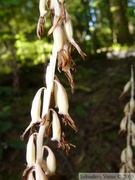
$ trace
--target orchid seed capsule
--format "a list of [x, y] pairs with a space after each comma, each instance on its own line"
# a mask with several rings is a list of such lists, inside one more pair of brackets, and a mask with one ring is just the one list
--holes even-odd
[[34, 134], [32, 134], [29, 138], [27, 145], [26, 155], [26, 159], [28, 166], [29, 167], [33, 166], [35, 163], [35, 149], [34, 138]]
[[38, 162], [39, 161], [36, 161], [35, 168], [35, 172], [36, 180], [48, 180], [48, 177], [46, 176]]
[[52, 122], [52, 127], [53, 137], [51, 139], [52, 141], [56, 141], [54, 140], [59, 141], [60, 141], [61, 137], [61, 128], [60, 121], [56, 112], [52, 109], [50, 109], [52, 112], [53, 119]]
[[39, 121], [40, 117], [41, 105], [41, 94], [43, 89], [46, 89], [43, 87], [39, 89], [36, 94], [32, 102], [31, 113], [31, 118], [33, 123], [36, 123], [38, 119]]
[[126, 148], [122, 150], [121, 155], [121, 162], [124, 163], [126, 162]]
[[65, 88], [60, 84], [62, 83], [57, 82], [59, 81], [54, 80], [55, 84], [56, 84], [57, 88], [55, 88], [55, 100], [57, 104], [59, 111], [60, 114], [68, 115], [68, 109], [69, 107], [67, 94]]
[[46, 160], [47, 170], [46, 174], [53, 175], [55, 173], [56, 169], [56, 159], [54, 154], [51, 149], [47, 146], [44, 146], [44, 148], [48, 151], [48, 155]]
[[39, 5], [40, 17], [44, 17], [46, 15], [47, 11], [45, 9], [46, 4], [46, 0], [40, 0]]
[[58, 52], [63, 48], [64, 44], [64, 35], [62, 27], [59, 25], [57, 25], [53, 32], [53, 36], [55, 45], [57, 49], [57, 53]]

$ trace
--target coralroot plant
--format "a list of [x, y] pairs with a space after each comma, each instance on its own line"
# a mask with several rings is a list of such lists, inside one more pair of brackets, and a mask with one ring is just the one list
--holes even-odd
[[[46, 17], [47, 11], [45, 8], [46, 6], [49, 12], [50, 11], [52, 23], [52, 26], [48, 32], [48, 35], [53, 34], [54, 42], [52, 52], [50, 56], [50, 61], [47, 67], [45, 77], [46, 87], [41, 87], [37, 92], [32, 102], [31, 111], [31, 121], [29, 125], [21, 136], [22, 141], [26, 133], [30, 132], [26, 150], [26, 160], [27, 164], [25, 169], [23, 173], [23, 179], [28, 180], [46, 180], [56, 172], [56, 159], [54, 154], [52, 150], [47, 145], [47, 140], [49, 139], [52, 141], [57, 141], [57, 147], [62, 149], [68, 155], [70, 148], [71, 144], [66, 140], [64, 131], [62, 129], [61, 123], [64, 123], [65, 126], [69, 125], [76, 133], [78, 129], [77, 126], [71, 117], [68, 111], [69, 107], [67, 92], [56, 75], [55, 76], [56, 65], [60, 72], [63, 71], [67, 77], [69, 81], [71, 87], [71, 91], [74, 92], [75, 85], [74, 82], [72, 72], [76, 71], [76, 65], [71, 56], [74, 46], [82, 57], [84, 59], [86, 55], [81, 49], [75, 41], [73, 37], [73, 32], [71, 19], [68, 12], [65, 8], [63, 0], [48, 0], [46, 3], [46, 0], [40, 0], [39, 5], [40, 17], [37, 26], [37, 35], [39, 39], [43, 36], [44, 32], [44, 22]], [[47, 156], [44, 160], [44, 151], [49, 152]]]
[[119, 96], [121, 97], [130, 90], [131, 90], [131, 94], [130, 101], [125, 105], [124, 109], [124, 113], [125, 115], [121, 121], [120, 126], [120, 133], [126, 133], [126, 147], [122, 150], [121, 155], [121, 164], [120, 173], [126, 173], [133, 172], [135, 168], [133, 164], [133, 155], [132, 146], [134, 146], [135, 148], [135, 124], [132, 119], [135, 108], [134, 91], [134, 75], [133, 68], [131, 65], [131, 77], [129, 81], [128, 81], [124, 87], [122, 94]]

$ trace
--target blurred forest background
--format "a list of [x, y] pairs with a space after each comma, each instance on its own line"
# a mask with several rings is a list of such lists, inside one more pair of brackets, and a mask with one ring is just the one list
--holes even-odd
[[[135, 54], [135, 0], [67, 0], [65, 5], [71, 16], [74, 29], [74, 38], [87, 55], [86, 62], [82, 61], [76, 50], [73, 53], [73, 58], [78, 66], [78, 70], [74, 75], [76, 86], [75, 94], [71, 95], [70, 87], [63, 73], [57, 73], [67, 90], [69, 96], [70, 110], [71, 115], [79, 127], [79, 132], [75, 134], [73, 131], [67, 128], [67, 138], [71, 143], [76, 145], [76, 148], [71, 148], [70, 156], [65, 156], [61, 150], [55, 150], [58, 164], [58, 173], [64, 175], [69, 179], [73, 180], [77, 179], [79, 172], [118, 172], [120, 165], [120, 155], [121, 151], [125, 146], [125, 137], [118, 135], [120, 121], [124, 115], [123, 110], [124, 106], [131, 96], [128, 94], [120, 101], [118, 98], [125, 84], [130, 78], [130, 68], [131, 64], [135, 66], [134, 58]], [[45, 26], [45, 34], [40, 41], [36, 35], [36, 28], [39, 16], [38, 0], [1, 0], [0, 5], [0, 180], [17, 180], [21, 179], [21, 174], [25, 167], [25, 154], [27, 138], [22, 142], [19, 137], [30, 122], [30, 110], [32, 100], [37, 90], [44, 85], [44, 81], [45, 63], [49, 58], [51, 52], [53, 40], [51, 36], [47, 37], [47, 33], [51, 25], [50, 14], [47, 15]]]

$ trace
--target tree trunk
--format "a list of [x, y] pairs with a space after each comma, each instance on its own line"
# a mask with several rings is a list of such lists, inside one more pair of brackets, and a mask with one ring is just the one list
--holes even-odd
[[128, 24], [128, 20], [126, 15], [127, 1], [125, 0], [111, 0], [110, 2], [110, 6], [113, 17], [113, 30], [115, 33], [117, 37], [117, 42], [121, 44], [130, 44], [132, 43], [132, 39], [130, 34], [129, 31]]

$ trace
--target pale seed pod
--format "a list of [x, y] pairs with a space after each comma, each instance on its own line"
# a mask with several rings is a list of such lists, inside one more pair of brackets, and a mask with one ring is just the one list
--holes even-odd
[[44, 148], [48, 151], [48, 155], [46, 161], [47, 169], [46, 174], [53, 175], [55, 173], [56, 169], [56, 159], [54, 154], [51, 149], [47, 146], [44, 146]]
[[122, 150], [121, 155], [121, 162], [124, 163], [126, 162], [126, 148]]
[[120, 169], [119, 173], [125, 173], [125, 164], [123, 164]]
[[133, 111], [134, 111], [135, 105], [135, 101], [133, 97], [131, 97], [130, 102], [130, 110]]
[[131, 136], [132, 146], [134, 146], [135, 148], [135, 135], [133, 134], [131, 134]]
[[30, 167], [34, 165], [35, 163], [35, 149], [34, 138], [34, 134], [32, 134], [29, 138], [27, 145], [26, 152], [26, 159], [28, 167]]
[[123, 93], [125, 93], [130, 89], [131, 85], [131, 81], [127, 82], [123, 89]]
[[133, 171], [134, 169], [134, 167], [132, 159], [129, 159], [127, 162], [128, 168]]
[[62, 15], [62, 11], [59, 3], [58, 4], [58, 0], [53, 0], [54, 2], [54, 12], [55, 16], [60, 17]]
[[65, 1], [63, 0], [58, 0], [58, 2], [64, 4]]
[[60, 141], [61, 139], [61, 128], [60, 121], [56, 112], [52, 109], [50, 109], [52, 112], [53, 119], [52, 120], [52, 131], [53, 135], [51, 139], [53, 141]]
[[39, 3], [39, 5], [40, 17], [44, 17], [47, 13], [47, 11], [45, 9], [46, 4], [46, 0], [40, 0]]
[[33, 175], [33, 171], [30, 171], [27, 177], [27, 180], [35, 180], [34, 176]]
[[131, 121], [131, 133], [135, 135], [135, 125], [133, 121]]
[[42, 118], [40, 118], [41, 106], [41, 95], [42, 91], [46, 88], [43, 87], [39, 89], [36, 94], [32, 102], [31, 113], [31, 115], [32, 123], [36, 123], [37, 121], [38, 120]]
[[68, 98], [65, 88], [61, 85], [62, 84], [57, 81], [55, 80], [54, 79], [55, 85], [58, 87], [54, 89], [55, 93], [54, 92], [55, 97], [55, 101], [57, 104], [59, 110], [59, 114], [68, 115], [68, 110], [69, 106], [68, 102]]
[[126, 131], [127, 119], [127, 117], [125, 117], [121, 120], [120, 127], [120, 131]]
[[66, 13], [66, 21], [64, 23], [65, 32], [68, 40], [71, 41], [73, 38], [73, 29], [71, 20], [67, 11], [65, 11]]
[[129, 113], [129, 109], [130, 109], [129, 105], [129, 101], [125, 106], [124, 108], [124, 112], [125, 114]]
[[133, 157], [133, 153], [130, 145], [128, 145], [126, 149], [127, 154], [127, 158], [130, 159], [134, 158]]
[[46, 176], [38, 162], [39, 161], [36, 161], [35, 168], [35, 172], [36, 180], [48, 180], [48, 177]]
[[55, 45], [57, 49], [57, 53], [58, 52], [63, 48], [64, 44], [64, 35], [62, 27], [59, 25], [57, 25], [53, 32], [53, 36]]
[[50, 1], [50, 7], [49, 5], [50, 10], [54, 10], [54, 0], [50, 0], [49, 3]]

